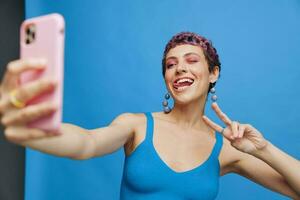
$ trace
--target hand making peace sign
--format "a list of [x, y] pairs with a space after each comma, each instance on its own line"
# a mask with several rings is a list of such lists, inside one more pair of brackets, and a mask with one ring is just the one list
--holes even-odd
[[221, 120], [225, 123], [226, 127], [224, 128], [211, 120], [208, 117], [204, 116], [203, 117], [204, 122], [210, 127], [216, 131], [220, 133], [231, 142], [231, 145], [238, 150], [249, 154], [253, 154], [267, 146], [268, 142], [259, 131], [249, 124], [242, 124], [236, 121], [232, 121], [226, 114], [222, 112], [217, 103], [213, 103], [212, 108], [216, 113]]

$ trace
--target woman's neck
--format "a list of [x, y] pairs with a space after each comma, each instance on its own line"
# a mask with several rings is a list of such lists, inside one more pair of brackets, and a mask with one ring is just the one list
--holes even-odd
[[183, 128], [199, 128], [207, 130], [209, 130], [209, 129], [202, 119], [202, 117], [204, 113], [204, 109], [206, 101], [206, 98], [203, 98], [203, 99], [187, 103], [188, 104], [176, 104], [176, 101], [172, 110], [169, 114], [169, 117], [179, 126]]

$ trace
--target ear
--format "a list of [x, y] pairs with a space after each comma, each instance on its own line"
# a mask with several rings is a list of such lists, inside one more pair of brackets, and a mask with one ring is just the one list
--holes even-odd
[[216, 66], [214, 67], [212, 72], [210, 72], [209, 79], [210, 83], [214, 83], [218, 80], [219, 76], [219, 71], [220, 73], [219, 68], [219, 66]]

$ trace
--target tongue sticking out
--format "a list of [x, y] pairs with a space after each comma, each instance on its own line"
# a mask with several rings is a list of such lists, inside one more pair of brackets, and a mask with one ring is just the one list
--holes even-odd
[[191, 82], [185, 81], [187, 82], [175, 83], [174, 85], [176, 88], [185, 86], [189, 86], [193, 83]]

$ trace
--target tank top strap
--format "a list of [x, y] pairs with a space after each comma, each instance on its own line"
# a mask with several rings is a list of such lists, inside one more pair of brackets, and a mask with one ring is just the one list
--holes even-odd
[[153, 143], [152, 142], [153, 134], [153, 128], [154, 124], [153, 121], [153, 117], [151, 113], [149, 112], [145, 112], [146, 120], [147, 121], [146, 124], [146, 131], [145, 142], [149, 144]]
[[216, 142], [213, 148], [212, 156], [217, 157], [219, 157], [220, 152], [222, 148], [223, 140], [223, 135], [221, 133], [215, 132]]

